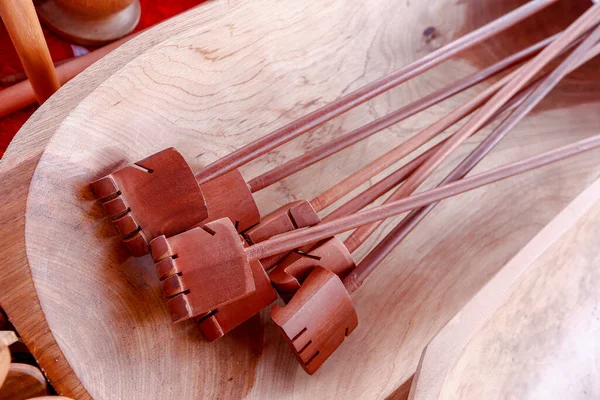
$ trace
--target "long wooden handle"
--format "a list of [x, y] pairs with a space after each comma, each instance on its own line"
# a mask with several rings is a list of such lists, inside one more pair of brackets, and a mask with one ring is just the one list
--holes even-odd
[[[524, 116], [528, 114], [561, 79], [566, 75], [600, 53], [600, 44], [590, 49], [600, 36], [600, 27], [595, 30], [596, 38], [592, 35], [574, 52], [554, 71], [543, 80], [534, 84], [524, 92], [524, 96], [520, 96], [516, 109], [449, 174], [442, 182], [440, 186], [462, 179], [505, 137]], [[343, 281], [350, 294], [359, 288], [367, 278], [386, 257], [433, 209], [438, 203], [432, 203], [420, 209], [413, 211], [406, 217], [380, 242], [374, 248]]]
[[515, 10], [408, 65], [384, 77], [342, 97], [315, 111], [231, 153], [207, 166], [196, 175], [200, 184], [232, 170], [313, 129], [357, 106], [375, 97], [415, 76], [432, 68], [456, 54], [469, 48], [513, 26], [522, 20], [537, 13], [558, 0], [533, 0]]
[[501, 167], [429, 190], [403, 199], [331, 221], [322, 223], [313, 227], [289, 232], [246, 248], [246, 253], [250, 260], [260, 259], [285, 252], [358, 227], [376, 221], [385, 219], [459, 194], [501, 180], [535, 169], [596, 148], [600, 147], [600, 134], [590, 138]]
[[[322, 219], [327, 221], [357, 212], [393, 188], [401, 183], [440, 148], [449, 138], [447, 138], [442, 141], [405, 165], [375, 184], [371, 186], [352, 199], [348, 201]], [[523, 100], [526, 95], [531, 92], [531, 88], [514, 97], [495, 115], [498, 117], [508, 110], [512, 109], [518, 105], [519, 100]], [[583, 38], [574, 42], [573, 46], [579, 44]]]
[[[440, 148], [450, 138], [446, 138], [388, 176], [365, 190], [355, 197], [345, 203], [322, 219], [323, 221], [327, 221], [357, 212], [401, 183]], [[517, 104], [519, 100], [523, 100], [525, 94], [520, 94], [509, 101], [496, 115], [490, 122], [494, 120], [508, 110], [512, 110]], [[384, 204], [394, 201], [389, 199]]]
[[38, 102], [42, 103], [60, 88], [60, 83], [45, 40], [32, 0], [0, 0], [0, 14], [27, 75], [30, 80]]
[[[559, 55], [592, 26], [597, 24], [600, 19], [600, 5], [593, 7], [569, 27], [556, 41], [551, 44], [532, 60], [509, 76], [509, 81], [485, 104], [481, 107], [467, 123], [463, 126], [428, 159], [408, 178], [399, 189], [388, 198], [387, 202], [398, 200], [408, 196], [416, 190], [436, 169], [445, 160], [468, 138], [480, 129], [512, 98], [516, 95], [551, 61]], [[346, 239], [346, 244], [349, 251], [354, 251], [380, 226], [381, 220], [361, 227]], [[541, 99], [531, 99], [536, 104]], [[585, 51], [589, 50], [589, 44]], [[567, 71], [563, 71], [563, 76]]]
[[514, 66], [519, 63], [532, 57], [539, 52], [555, 39], [559, 35], [554, 35], [512, 55], [482, 70], [478, 71], [426, 96], [376, 120], [354, 130], [315, 149], [291, 160], [250, 180], [248, 185], [252, 193], [263, 189], [285, 178], [356, 143], [396, 124], [453, 96], [466, 90], [505, 70]]
[[496, 92], [513, 77], [515, 76], [515, 71], [509, 75], [491, 86], [471, 100], [451, 112], [425, 129], [419, 132], [407, 140], [323, 192], [314, 198], [310, 203], [315, 210], [321, 210], [332, 204], [362, 184], [410, 154], [458, 122], [483, 105]]
[[412, 173], [441, 146], [442, 142], [437, 144], [395, 171], [380, 181], [366, 189], [362, 192], [333, 211], [322, 219], [322, 221], [328, 221], [357, 212], [373, 202], [395, 187], [402, 183]]

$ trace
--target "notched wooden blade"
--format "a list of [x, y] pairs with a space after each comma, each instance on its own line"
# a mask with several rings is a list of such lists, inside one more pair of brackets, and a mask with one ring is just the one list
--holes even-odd
[[285, 307], [273, 306], [271, 316], [274, 322], [279, 328], [304, 370], [313, 375], [344, 340], [358, 325], [358, 318], [350, 296], [339, 277], [332, 272], [322, 267], [316, 267], [309, 275], [299, 290]]
[[276, 300], [277, 295], [260, 261], [255, 260], [250, 263], [255, 284], [256, 291], [248, 296], [219, 308], [211, 312], [204, 316], [197, 318], [198, 326], [209, 341], [213, 341], [223, 336], [249, 319], [271, 304]]
[[100, 199], [127, 247], [134, 256], [140, 256], [148, 253], [149, 242], [156, 237], [163, 235], [172, 236], [204, 221], [209, 215], [204, 197], [192, 171], [180, 153], [173, 148], [168, 148], [136, 163], [116, 171], [107, 176], [91, 183], [92, 190]]
[[200, 187], [204, 195], [209, 215], [207, 221], [212, 221], [227, 217], [232, 221], [238, 232], [242, 232], [260, 222], [260, 213], [246, 182], [240, 172], [236, 169], [222, 175], [210, 181], [201, 184]]
[[230, 220], [225, 218], [207, 224], [202, 228], [195, 228], [169, 238], [163, 236], [151, 241], [152, 254], [170, 313], [174, 322], [180, 321], [202, 315], [254, 293], [255, 285], [252, 271], [241, 240]]

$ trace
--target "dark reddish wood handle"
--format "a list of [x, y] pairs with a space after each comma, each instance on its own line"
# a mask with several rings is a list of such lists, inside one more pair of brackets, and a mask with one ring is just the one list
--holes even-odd
[[[597, 28], [578, 48], [549, 75], [539, 82], [534, 83], [526, 90], [512, 101], [517, 108], [449, 174], [442, 182], [440, 186], [462, 179], [490, 152], [557, 84], [566, 75], [600, 53], [600, 45], [596, 48], [590, 48], [600, 37], [600, 28]], [[433, 210], [437, 203], [432, 203], [420, 209], [413, 211], [396, 226], [360, 263], [344, 280], [344, 284], [350, 293], [358, 289], [367, 278], [394, 248]]]
[[507, 29], [552, 4], [558, 0], [535, 0], [529, 2], [517, 9], [437, 50], [414, 62], [331, 103], [237, 150], [207, 166], [197, 174], [198, 183], [203, 183], [236, 168], [309, 131], [323, 124], [341, 114], [430, 69], [451, 57]]
[[470, 177], [384, 205], [324, 223], [302, 230], [293, 231], [265, 241], [246, 248], [246, 253], [249, 259], [260, 259], [291, 250], [372, 222], [385, 219], [459, 194], [501, 180], [535, 169], [596, 148], [600, 147], [600, 134], [590, 138], [529, 158]]
[[480, 83], [521, 62], [530, 58], [540, 51], [555, 39], [559, 35], [554, 35], [508, 57], [483, 70], [476, 72], [399, 109], [385, 116], [352, 131], [315, 149], [285, 163], [250, 180], [247, 185], [253, 193], [265, 188], [319, 161], [408, 118]]

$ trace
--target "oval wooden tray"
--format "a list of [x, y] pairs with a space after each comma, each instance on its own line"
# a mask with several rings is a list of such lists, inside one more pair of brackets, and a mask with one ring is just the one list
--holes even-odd
[[[278, 398], [299, 397], [379, 398], [401, 396], [425, 346], [433, 336], [487, 280], [599, 173], [598, 151], [445, 202], [389, 258], [354, 297], [360, 320], [359, 328], [315, 376], [305, 375], [264, 313], [216, 343], [207, 343], [192, 323], [170, 324], [149, 258], [128, 259], [86, 185], [116, 163], [136, 160], [170, 145], [178, 148], [196, 169], [242, 145], [426, 53], [445, 42], [512, 9], [523, 1], [506, 2], [504, 6], [448, 2], [399, 4], [390, 0], [368, 3], [351, 0], [290, 2], [266, 1], [211, 2], [133, 40], [63, 89], [30, 120], [8, 153], [2, 172], [10, 194], [2, 212], [2, 233], [10, 245], [5, 250], [10, 267], [1, 273], [1, 283], [15, 285], [0, 301], [58, 389], [66, 395], [97, 398]], [[327, 140], [386, 113], [546, 35], [582, 11], [570, 3], [535, 21], [388, 93], [241, 169], [248, 179]], [[480, 171], [595, 134], [600, 118], [584, 73], [572, 77], [480, 165]], [[256, 196], [263, 213], [293, 199], [310, 198], [464, 101], [468, 93], [409, 120], [296, 175]], [[477, 143], [472, 138], [430, 182], [435, 184]], [[429, 26], [435, 26], [436, 37], [422, 35]], [[523, 31], [531, 32], [532, 23], [537, 33], [524, 39]], [[42, 151], [28, 190], [29, 177]], [[359, 253], [364, 254], [380, 234]]]

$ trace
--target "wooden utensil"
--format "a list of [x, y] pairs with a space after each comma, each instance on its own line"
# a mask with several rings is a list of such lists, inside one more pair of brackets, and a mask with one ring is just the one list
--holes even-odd
[[60, 88], [60, 84], [33, 4], [32, 0], [2, 0], [0, 4], [0, 14], [17, 52], [26, 73], [29, 78], [38, 102], [42, 103]]
[[600, 146], [600, 135], [514, 163], [387, 204], [301, 230], [290, 232], [245, 248], [230, 220], [222, 219], [208, 223], [204, 227], [192, 229], [170, 238], [158, 237], [151, 242], [151, 250], [172, 317], [174, 322], [195, 317], [248, 295], [252, 292], [250, 260], [257, 260], [309, 244], [378, 220], [384, 219], [457, 194], [546, 165]]
[[[353, 258], [343, 243], [333, 236], [317, 244], [311, 244], [304, 247], [301, 252], [297, 252], [287, 256], [288, 252], [268, 257], [261, 260], [251, 260], [250, 265], [251, 272], [255, 287], [252, 293], [240, 299], [228, 303], [196, 318], [199, 327], [208, 340], [213, 341], [222, 337], [276, 300], [277, 296], [273, 286], [277, 288], [279, 295], [287, 301], [295, 293], [306, 276], [314, 267], [320, 265], [321, 261], [326, 264], [327, 268], [342, 278], [346, 276], [355, 266]], [[272, 219], [277, 224], [268, 224], [264, 226], [278, 226], [284, 228], [291, 225], [286, 231], [301, 227], [300, 221], [307, 221], [304, 217], [314, 215], [318, 220], [318, 216], [313, 209], [302, 208], [309, 204], [304, 201], [299, 201], [292, 204], [290, 211], [279, 214], [271, 213], [268, 217], [279, 216], [279, 220]], [[375, 200], [382, 193], [367, 189], [368, 194], [360, 196], [365, 205]], [[276, 267], [268, 277], [267, 272], [274, 264], [285, 258], [284, 262]], [[432, 151], [428, 151], [416, 159], [417, 161]], [[267, 240], [270, 236], [264, 236], [257, 241]], [[284, 225], [293, 218], [294, 224]], [[254, 240], [257, 233], [264, 233], [264, 231], [255, 231]], [[409, 164], [405, 170], [414, 168]], [[396, 184], [390, 184], [390, 189]]]
[[[285, 307], [275, 305], [271, 311], [272, 319], [279, 328], [304, 370], [310, 374], [315, 373], [327, 359], [356, 327], [358, 322], [350, 294], [358, 287], [352, 278], [343, 281], [334, 273], [325, 268], [317, 267], [309, 275], [297, 293]], [[257, 257], [257, 254], [268, 254], [293, 242], [300, 243], [310, 235], [320, 236], [329, 232], [337, 232], [350, 226], [357, 220], [364, 221], [380, 213], [389, 207], [400, 210], [412, 201], [442, 197], [438, 195], [449, 189], [461, 187], [470, 187], [477, 181], [490, 183], [497, 178], [502, 179], [510, 174], [523, 172], [564, 158], [567, 154], [571, 155], [600, 146], [600, 135], [589, 139], [545, 153], [540, 155], [455, 182], [385, 205], [374, 208], [375, 214], [368, 210], [308, 229], [304, 232], [293, 232], [254, 246], [253, 251], [247, 253], [248, 257]], [[322, 231], [315, 231], [322, 226]]]
[[[164, 229], [164, 234], [170, 235], [204, 221], [210, 212], [207, 202], [216, 198], [214, 205], [220, 209], [212, 212], [211, 220], [227, 215], [238, 223], [238, 229], [242, 231], [258, 222], [259, 215], [247, 185], [236, 168], [312, 129], [425, 71], [435, 66], [454, 55], [504, 30], [544, 8], [557, 0], [536, 0], [525, 5], [516, 10], [412, 63], [325, 106], [251, 143], [206, 167], [196, 175], [196, 180], [202, 185], [226, 173], [231, 173], [213, 185], [233, 194], [224, 198], [205, 194], [205, 203], [199, 202], [202, 193], [191, 180], [189, 167], [180, 161], [172, 166], [160, 164], [170, 159], [174, 161], [178, 157], [172, 153], [168, 158], [165, 153], [157, 157], [151, 156], [134, 165], [115, 172], [93, 183], [92, 187], [97, 196], [105, 203], [109, 201], [108, 213], [116, 223], [117, 229], [121, 234], [127, 247], [133, 255], [139, 256], [147, 253], [148, 243]], [[183, 196], [184, 203], [174, 207], [180, 196], [178, 190], [191, 191]], [[142, 174], [138, 167], [143, 162], [147, 167], [146, 171], [151, 177]], [[145, 188], [144, 193], [132, 193], [130, 189], [142, 187], [141, 182]], [[187, 176], [180, 185], [178, 180], [168, 178], [173, 174], [179, 177]], [[227, 208], [226, 200], [242, 203]], [[157, 215], [142, 215], [146, 210]], [[168, 204], [173, 207], [162, 207], [160, 203]], [[218, 214], [225, 209], [225, 215]], [[236, 215], [231, 215], [235, 209]]]

